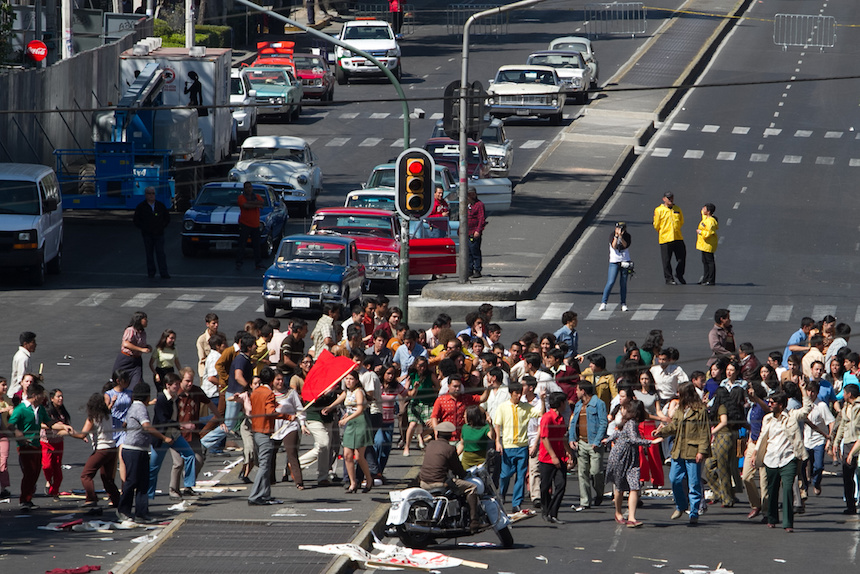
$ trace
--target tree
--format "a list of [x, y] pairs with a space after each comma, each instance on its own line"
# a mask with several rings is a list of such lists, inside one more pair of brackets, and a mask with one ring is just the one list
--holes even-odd
[[8, 0], [4, 2], [0, 2], [0, 63], [5, 62], [12, 50], [13, 28], [13, 23], [16, 17], [11, 4], [11, 0]]

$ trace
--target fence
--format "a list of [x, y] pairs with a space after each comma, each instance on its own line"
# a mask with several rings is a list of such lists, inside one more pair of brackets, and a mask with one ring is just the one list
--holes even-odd
[[[0, 113], [0, 161], [11, 162], [40, 163], [54, 167], [53, 150], [60, 148], [92, 148], [91, 112], [87, 108], [106, 106], [118, 101], [121, 90], [118, 84], [119, 58], [121, 52], [129, 48], [151, 28], [151, 19], [148, 24], [112, 43], [76, 55], [46, 68], [24, 69], [12, 69], [0, 71], [0, 109], [6, 113]], [[64, 112], [34, 113], [44, 110], [73, 110]]]
[[632, 36], [645, 33], [647, 24], [647, 9], [640, 1], [630, 3], [616, 3], [586, 4], [585, 9], [585, 27], [588, 37], [593, 38], [604, 36], [617, 36], [621, 35]]
[[[354, 11], [356, 17], [370, 17], [387, 22], [393, 25], [392, 14], [389, 10], [388, 3], [384, 4], [357, 4]], [[415, 23], [415, 6], [410, 4], [401, 4], [403, 13], [403, 19], [400, 33], [403, 35], [410, 35], [414, 33]]]
[[[446, 26], [448, 34], [462, 35], [464, 26], [467, 20], [476, 13], [498, 7], [497, 5], [457, 4], [453, 4], [446, 9]], [[490, 36], [498, 36], [507, 34], [509, 21], [508, 12], [495, 14], [476, 20], [470, 28], [470, 35], [475, 36], [481, 35]]]
[[784, 51], [789, 46], [800, 46], [804, 48], [817, 47], [822, 50], [826, 47], [830, 48], [834, 46], [836, 41], [836, 30], [837, 24], [835, 18], [831, 16], [815, 15], [776, 14], [774, 21], [774, 30], [773, 34], [774, 44], [782, 46]]

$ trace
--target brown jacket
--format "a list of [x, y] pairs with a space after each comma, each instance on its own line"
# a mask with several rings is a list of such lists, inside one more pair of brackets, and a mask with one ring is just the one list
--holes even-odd
[[286, 418], [288, 415], [283, 415], [276, 412], [277, 404], [274, 393], [268, 386], [260, 385], [250, 394], [251, 410], [251, 425], [253, 433], [254, 432], [270, 435], [275, 431], [275, 418]]
[[710, 426], [706, 407], [703, 404], [700, 408], [683, 410], [679, 407], [675, 412], [669, 424], [659, 430], [657, 434], [664, 437], [675, 434], [670, 457], [674, 459], [694, 460], [699, 452], [706, 457], [710, 456]]

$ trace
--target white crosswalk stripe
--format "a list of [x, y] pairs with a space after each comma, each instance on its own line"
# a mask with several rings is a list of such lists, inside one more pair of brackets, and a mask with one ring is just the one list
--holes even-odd
[[839, 139], [843, 136], [843, 132], [841, 131], [827, 131], [824, 136], [825, 139]]
[[339, 138], [334, 138], [324, 145], [328, 147], [339, 147], [343, 146], [350, 141], [351, 137], [337, 137]]
[[858, 306], [856, 311], [854, 321], [855, 323], [860, 322], [860, 306]]
[[731, 161], [735, 160], [736, 156], [736, 152], [730, 152], [720, 151], [717, 156], [717, 160]]
[[750, 157], [750, 161], [753, 162], [767, 162], [769, 157], [769, 154], [752, 153]]
[[731, 320], [734, 322], [744, 321], [746, 318], [751, 308], [751, 305], [730, 305], [726, 308], [730, 311]]
[[690, 128], [689, 124], [683, 123], [676, 123], [672, 125], [671, 130], [674, 131], [686, 131]]
[[211, 308], [216, 311], [234, 311], [240, 307], [248, 298], [243, 296], [228, 296]]
[[790, 320], [791, 314], [793, 309], [793, 305], [773, 305], [770, 309], [765, 321], [770, 322], [785, 322]]
[[82, 301], [77, 304], [77, 306], [90, 307], [95, 307], [100, 305], [109, 298], [111, 297], [112, 293], [106, 292], [97, 292], [92, 294]]
[[720, 126], [716, 125], [704, 125], [701, 130], [704, 133], [715, 133], [719, 130]]
[[545, 302], [535, 300], [517, 301], [516, 311], [518, 319], [527, 319], [536, 316], [546, 304]]
[[667, 157], [671, 154], [672, 148], [654, 148], [652, 152], [652, 156], [657, 157]]
[[201, 294], [182, 294], [174, 301], [173, 301], [167, 305], [167, 309], [187, 310], [191, 309], [197, 303], [203, 300], [204, 296]]
[[684, 159], [701, 159], [704, 154], [704, 150], [687, 149], [684, 155]]
[[807, 138], [812, 136], [813, 132], [810, 130], [797, 130], [794, 135], [794, 137], [798, 137]]
[[160, 293], [139, 293], [127, 301], [122, 304], [122, 307], [129, 307], [142, 308], [154, 300], [159, 297]]
[[528, 140], [524, 142], [524, 143], [520, 145], [520, 149], [536, 149], [543, 145], [546, 140]]
[[828, 157], [820, 156], [816, 158], [815, 164], [818, 165], [834, 165], [835, 161], [835, 157]]
[[542, 315], [540, 320], [560, 320], [562, 314], [567, 311], [572, 309], [574, 304], [573, 303], [559, 302], [554, 302], [550, 304]]
[[639, 321], [652, 321], [656, 318], [659, 311], [663, 308], [663, 304], [641, 304], [633, 314], [630, 320]]
[[745, 135], [749, 133], [750, 129], [749, 127], [737, 126], [732, 129], [732, 134], [741, 135]]
[[701, 318], [707, 307], [707, 304], [689, 304], [684, 306], [675, 319], [679, 321], [697, 321]]
[[824, 316], [829, 315], [836, 316], [837, 306], [833, 305], [816, 305], [813, 307], [812, 316], [815, 320], [821, 320]]
[[[404, 141], [402, 137], [397, 139], [392, 143], [390, 147], [398, 147], [402, 148], [404, 143]], [[410, 145], [414, 143], [416, 140], [416, 138], [410, 138]]]
[[613, 313], [619, 306], [617, 303], [608, 303], [606, 310], [602, 311], [599, 310], [599, 304], [595, 304], [591, 311], [586, 318], [587, 321], [592, 320], [609, 320]]
[[439, 112], [435, 113], [433, 113], [430, 117], [431, 120], [436, 120], [443, 119], [444, 115], [443, 113]]
[[385, 112], [387, 113], [371, 113], [370, 118], [371, 119], [384, 119], [390, 116], [390, 113]]
[[59, 302], [64, 298], [70, 295], [72, 291], [57, 291], [52, 293], [47, 293], [39, 298], [35, 303], [36, 305], [50, 306], [54, 305]]
[[343, 113], [338, 117], [341, 119], [354, 119], [358, 117], [360, 113], [351, 112], [349, 113]]
[[358, 147], [373, 147], [377, 145], [382, 142], [382, 138], [367, 138], [360, 142]]
[[790, 164], [797, 164], [801, 163], [802, 159], [802, 156], [794, 155], [786, 155], [783, 159], [783, 163]]

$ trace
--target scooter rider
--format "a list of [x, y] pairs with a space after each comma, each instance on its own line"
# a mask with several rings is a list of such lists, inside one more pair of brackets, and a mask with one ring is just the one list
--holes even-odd
[[[465, 496], [469, 506], [471, 519], [470, 528], [473, 533], [479, 529], [480, 523], [477, 518], [478, 497], [476, 485], [464, 480], [466, 473], [459, 459], [455, 447], [449, 443], [456, 429], [453, 423], [447, 422], [441, 422], [436, 425], [435, 429], [436, 439], [427, 443], [424, 453], [424, 459], [419, 473], [420, 487], [426, 490], [437, 488], [444, 488], [452, 481], [452, 488]], [[455, 476], [449, 479], [449, 471]]]

